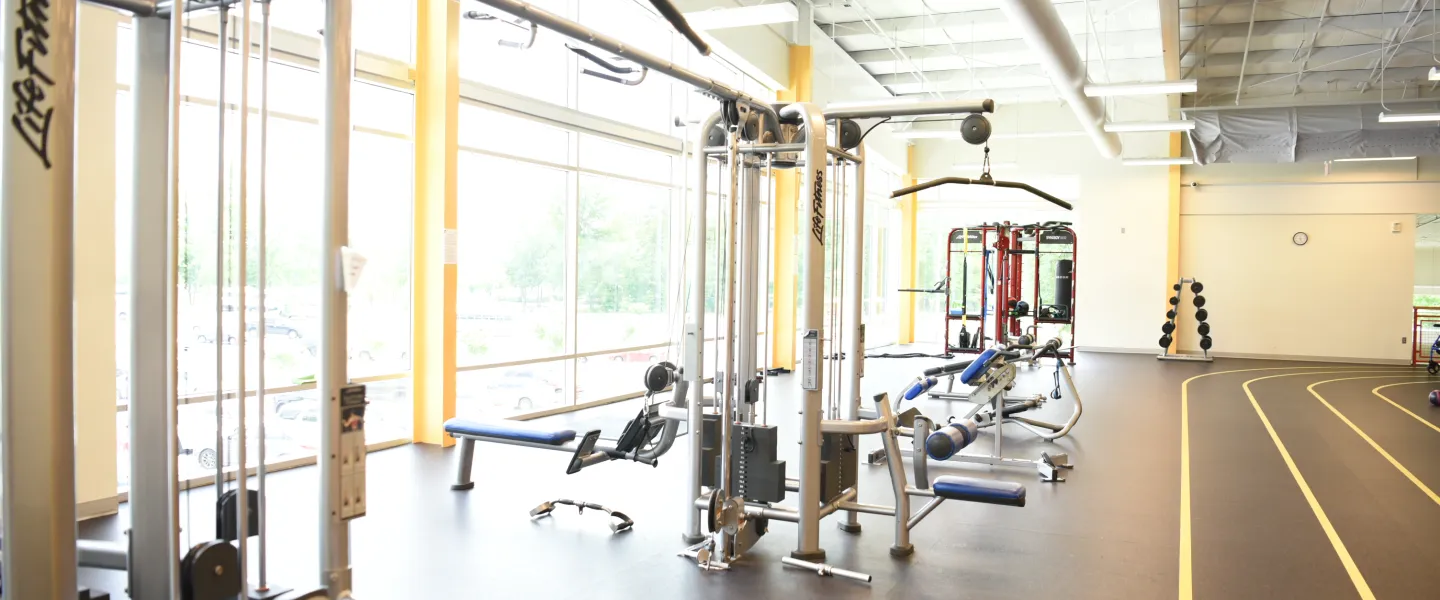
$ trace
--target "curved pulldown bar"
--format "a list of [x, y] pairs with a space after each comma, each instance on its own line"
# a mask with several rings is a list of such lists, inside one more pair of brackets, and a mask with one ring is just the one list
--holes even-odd
[[[612, 37], [594, 31], [575, 22], [520, 0], [475, 0], [497, 10], [531, 22], [598, 49], [673, 78], [694, 87], [700, 92], [716, 99], [733, 101], [747, 105], [753, 110], [763, 113], [771, 120], [779, 122], [775, 109], [766, 102], [744, 93], [728, 85], [685, 68], [672, 61], [641, 50]], [[701, 51], [708, 52], [708, 44]], [[699, 39], [697, 34], [692, 43]]]
[[946, 184], [977, 185], [983, 185], [1024, 190], [1066, 210], [1073, 210], [1073, 206], [1069, 203], [1045, 192], [1024, 183], [994, 180], [987, 176], [973, 179], [962, 177], [942, 177], [892, 192], [891, 198], [896, 198]]
[[[587, 49], [570, 43], [565, 43], [566, 48], [606, 70], [610, 73], [593, 70], [589, 68], [582, 68], [582, 73], [605, 80], [629, 86], [635, 86], [643, 82], [648, 72], [648, 68], [642, 65], [635, 67], [617, 64], [604, 59]], [[633, 75], [638, 73], [638, 77], [622, 77], [619, 75]], [[626, 60], [620, 57], [615, 57], [620, 60]]]
[[496, 21], [516, 28], [528, 30], [528, 38], [524, 41], [518, 41], [502, 39], [497, 40], [498, 45], [523, 50], [529, 50], [535, 42], [538, 32], [538, 26], [533, 22], [522, 19], [511, 21], [499, 18], [490, 14], [478, 11], [469, 11], [462, 14], [465, 19], [481, 21]]

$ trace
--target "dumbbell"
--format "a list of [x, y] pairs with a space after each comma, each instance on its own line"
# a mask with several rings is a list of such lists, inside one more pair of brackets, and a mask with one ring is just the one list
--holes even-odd
[[1196, 281], [1191, 284], [1190, 288], [1193, 293], [1198, 294], [1202, 292], [1204, 287], [1200, 282]]
[[1173, 333], [1175, 329], [1175, 323], [1166, 321], [1162, 326], [1162, 333], [1167, 334], [1167, 335]]
[[1202, 337], [1199, 343], [1200, 348], [1204, 350], [1209, 350], [1212, 346], [1212, 338], [1207, 335]]
[[1195, 313], [1195, 319], [1200, 322], [1206, 321], [1208, 317], [1208, 311], [1203, 308], [1199, 308]]
[[1207, 336], [1210, 331], [1210, 327], [1208, 323], [1201, 322], [1197, 329], [1198, 333], [1203, 336]]
[[1166, 314], [1166, 318], [1171, 320], [1175, 319], [1175, 318], [1177, 314], [1175, 310], [1171, 309], [1172, 310], [1168, 310]]
[[1161, 336], [1159, 340], [1159, 344], [1161, 348], [1168, 348], [1171, 344], [1173, 340], [1171, 336], [1167, 334]]
[[1434, 390], [1429, 393], [1429, 400], [1433, 407], [1434, 406], [1440, 407], [1440, 390]]
[[1181, 285], [1178, 283], [1173, 285], [1173, 290], [1177, 292], [1181, 290]]
[[1205, 297], [1201, 295], [1196, 295], [1193, 300], [1193, 305], [1197, 308], [1203, 307], [1205, 305], [1206, 301]]
[[1169, 304], [1173, 306], [1177, 306], [1179, 303], [1179, 299], [1178, 295], [1176, 296], [1172, 296], [1169, 300]]

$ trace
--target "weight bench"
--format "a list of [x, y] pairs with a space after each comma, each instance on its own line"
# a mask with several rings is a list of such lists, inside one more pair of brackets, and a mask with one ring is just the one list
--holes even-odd
[[931, 487], [937, 498], [1018, 507], [1025, 507], [1026, 491], [1024, 486], [1018, 483], [956, 476], [940, 476], [933, 481]]
[[445, 432], [457, 441], [460, 446], [456, 480], [451, 486], [452, 490], [472, 490], [475, 484], [471, 478], [476, 442], [488, 442], [551, 450], [570, 452], [574, 455], [566, 474], [572, 474], [587, 466], [608, 460], [612, 457], [602, 450], [596, 451], [600, 430], [589, 431], [577, 443], [575, 430], [569, 429], [550, 429], [515, 421], [501, 420], [475, 420], [455, 418], [447, 421], [444, 425]]

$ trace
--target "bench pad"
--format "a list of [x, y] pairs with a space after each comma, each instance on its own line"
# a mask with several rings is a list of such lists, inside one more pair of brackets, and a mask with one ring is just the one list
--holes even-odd
[[1019, 483], [955, 476], [942, 476], [936, 478], [932, 484], [932, 488], [937, 496], [947, 499], [1021, 507], [1025, 505], [1025, 487]]
[[518, 421], [503, 420], [493, 421], [484, 421], [456, 418], [445, 421], [444, 430], [453, 437], [468, 437], [482, 440], [489, 439], [560, 445], [575, 439], [576, 431], [569, 429], [548, 429]]

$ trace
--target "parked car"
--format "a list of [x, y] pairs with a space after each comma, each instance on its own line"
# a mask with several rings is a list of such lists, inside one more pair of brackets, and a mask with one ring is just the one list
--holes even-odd
[[610, 360], [618, 362], [634, 362], [653, 363], [657, 360], [657, 356], [653, 352], [653, 350], [639, 350], [637, 351], [622, 352], [610, 356]]
[[[290, 322], [276, 316], [267, 315], [265, 325], [266, 331], [266, 335], [282, 335], [294, 339], [298, 339], [302, 337], [302, 332]], [[253, 315], [248, 315], [246, 331], [248, 336], [257, 330], [259, 326], [258, 319]]]
[[[531, 371], [507, 371], [499, 377], [491, 381], [486, 389], [488, 403], [501, 407], [519, 410], [534, 408], [537, 402], [552, 403], [563, 393], [563, 387], [548, 381]], [[508, 405], [513, 400], [513, 406]]]

